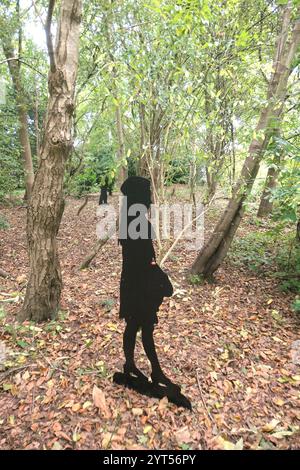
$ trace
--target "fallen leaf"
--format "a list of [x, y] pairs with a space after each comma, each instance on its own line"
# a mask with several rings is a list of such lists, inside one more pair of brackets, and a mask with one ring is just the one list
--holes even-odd
[[53, 450], [62, 450], [63, 448], [59, 441], [57, 441], [53, 444], [52, 449]]
[[158, 406], [158, 410], [161, 411], [162, 411], [166, 410], [169, 402], [167, 397], [163, 397], [159, 402]]
[[102, 443], [102, 449], [106, 449], [111, 441], [112, 435], [112, 434], [107, 432], [103, 434]]
[[85, 409], [86, 409], [92, 406], [93, 405], [92, 402], [88, 401], [87, 401], [83, 404], [82, 408]]
[[278, 431], [274, 433], [272, 433], [272, 437], [275, 437], [277, 439], [282, 439], [287, 436], [290, 436], [294, 434], [294, 432], [292, 431], [280, 430], [282, 431]]
[[150, 425], [149, 425], [145, 426], [145, 428], [143, 429], [143, 433], [146, 434], [151, 430], [152, 430], [152, 426]]
[[274, 419], [271, 420], [271, 421], [263, 426], [262, 429], [263, 432], [269, 432], [273, 431], [280, 422], [280, 420]]
[[23, 274], [23, 275], [18, 276], [16, 279], [16, 280], [18, 284], [22, 284], [22, 283], [26, 282], [27, 278], [27, 276]]
[[52, 428], [54, 432], [54, 433], [59, 432], [62, 430], [62, 427], [60, 423], [59, 422], [55, 422], [52, 427]]
[[235, 444], [225, 439], [221, 436], [219, 436], [213, 441], [217, 444], [217, 448], [221, 450], [235, 450]]
[[283, 406], [285, 402], [280, 398], [274, 398], [273, 401], [273, 403], [277, 405], [278, 406]]
[[72, 407], [72, 411], [75, 412], [79, 411], [81, 407], [81, 404], [79, 403], [75, 403]]
[[81, 439], [81, 435], [79, 433], [75, 432], [74, 432], [72, 436], [73, 442], [75, 442], [75, 443], [79, 441]]
[[110, 418], [111, 414], [108, 408], [104, 392], [95, 385], [94, 386], [93, 391], [92, 396], [93, 394], [93, 400], [94, 404], [102, 413], [106, 419]]
[[180, 445], [184, 443], [188, 443], [192, 441], [192, 439], [189, 431], [187, 426], [185, 426], [177, 431], [175, 434], [176, 439], [178, 444]]
[[139, 408], [132, 408], [132, 412], [134, 416], [141, 416], [143, 413], [143, 409]]

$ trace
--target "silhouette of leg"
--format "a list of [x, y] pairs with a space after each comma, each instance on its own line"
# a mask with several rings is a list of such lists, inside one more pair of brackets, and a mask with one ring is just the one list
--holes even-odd
[[125, 329], [123, 337], [123, 347], [126, 361], [124, 365], [124, 373], [130, 375], [130, 374], [147, 380], [146, 376], [135, 366], [134, 357], [134, 351], [136, 342], [136, 338], [137, 332], [139, 327], [134, 323], [128, 322]]
[[166, 377], [161, 368], [156, 351], [153, 335], [154, 327], [153, 325], [148, 325], [142, 328], [142, 341], [144, 349], [149, 360], [151, 364], [152, 369], [151, 378], [154, 384], [161, 384], [165, 386], [174, 388], [180, 390], [180, 387], [175, 384], [173, 384], [171, 380]]

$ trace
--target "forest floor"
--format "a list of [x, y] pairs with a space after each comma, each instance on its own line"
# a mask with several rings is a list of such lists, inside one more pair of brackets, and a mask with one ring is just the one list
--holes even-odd
[[[28, 270], [25, 229], [26, 209], [1, 207], [1, 213], [8, 220], [10, 227], [0, 233], [1, 268], [13, 275], [13, 279], [0, 279], [0, 431], [0, 449], [294, 449], [300, 447], [299, 421], [300, 417], [300, 365], [293, 358], [293, 343], [300, 338], [299, 321], [290, 308], [292, 296], [281, 292], [275, 279], [261, 276], [243, 266], [237, 266], [227, 260], [217, 272], [215, 283], [190, 284], [188, 271], [196, 252], [188, 251], [181, 241], [165, 265], [175, 287], [175, 294], [164, 302], [159, 313], [159, 323], [155, 330], [155, 340], [162, 366], [167, 375], [182, 386], [182, 391], [192, 402], [193, 412], [179, 408], [165, 400], [152, 399], [112, 383], [113, 372], [123, 369], [122, 337], [124, 325], [118, 318], [119, 281], [121, 266], [121, 251], [115, 240], [109, 241], [87, 270], [79, 271], [78, 266], [95, 241], [97, 198], [95, 194], [78, 217], [76, 212], [83, 201], [68, 198], [58, 238], [64, 284], [61, 309], [58, 320], [43, 324], [17, 323], [16, 317], [24, 295]], [[149, 366], [139, 340], [136, 355], [138, 366], [149, 375]], [[212, 229], [222, 205], [218, 205], [206, 219], [206, 235]], [[246, 219], [238, 231], [238, 238], [255, 229]], [[117, 195], [112, 200], [117, 204]]]

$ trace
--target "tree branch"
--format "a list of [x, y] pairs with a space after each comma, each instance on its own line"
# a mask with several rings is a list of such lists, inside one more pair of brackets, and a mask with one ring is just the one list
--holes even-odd
[[183, 235], [190, 226], [202, 216], [206, 213], [213, 201], [214, 201], [215, 197], [213, 197], [207, 205], [205, 210], [201, 211], [201, 213], [190, 221], [181, 231], [178, 235], [177, 237], [170, 247], [167, 252], [163, 257], [159, 264], [161, 268], [162, 267], [177, 244]]
[[0, 61], [0, 65], [5, 64], [3, 63], [8, 63], [10, 61], [18, 61], [18, 62], [23, 64], [30, 68], [36, 72], [43, 77], [47, 77], [45, 76], [47, 75], [41, 72], [30, 64], [26, 62], [18, 57], [10, 57], [12, 58], [8, 58], [2, 61]]
[[81, 264], [79, 268], [80, 270], [88, 268], [91, 262], [104, 245], [107, 243], [116, 232], [119, 228], [119, 218], [117, 218], [116, 222], [116, 226], [112, 226], [109, 230], [106, 237], [98, 239], [96, 243], [93, 247], [89, 253], [85, 258]]
[[46, 37], [47, 46], [50, 62], [50, 71], [54, 73], [56, 69], [54, 50], [53, 45], [51, 31], [51, 26], [53, 13], [55, 4], [55, 0], [49, 0], [48, 10], [46, 23], [45, 27]]
[[41, 14], [38, 9], [36, 4], [35, 0], [33, 0], [31, 7], [33, 4], [34, 8], [36, 14], [39, 18], [45, 30], [46, 25]]

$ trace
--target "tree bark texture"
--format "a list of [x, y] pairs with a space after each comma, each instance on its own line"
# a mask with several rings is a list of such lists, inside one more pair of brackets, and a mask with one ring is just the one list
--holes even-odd
[[[73, 144], [72, 131], [72, 119], [74, 108], [74, 95], [78, 63], [79, 34], [82, 9], [82, 0], [62, 0], [60, 10], [60, 18], [57, 31], [56, 44], [53, 49], [50, 27], [47, 32], [47, 42], [50, 61], [50, 68], [48, 80], [49, 94], [47, 113], [41, 146], [39, 167], [35, 179], [27, 217], [27, 235], [29, 252], [30, 272], [23, 307], [19, 317], [22, 320], [27, 319], [39, 322], [55, 318], [58, 312], [62, 285], [62, 279], [57, 250], [57, 243], [56, 238], [64, 209], [63, 184], [65, 165]], [[55, 2], [50, 0], [47, 21], [51, 26], [51, 18]]]

